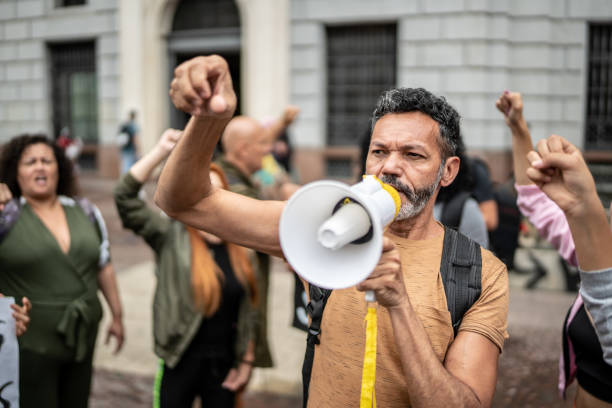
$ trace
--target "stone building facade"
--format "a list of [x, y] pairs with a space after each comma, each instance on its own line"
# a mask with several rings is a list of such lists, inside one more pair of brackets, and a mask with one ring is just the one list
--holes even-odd
[[510, 137], [493, 103], [505, 88], [524, 93], [526, 114], [535, 139], [557, 132], [583, 148], [605, 180], [612, 154], [612, 103], [612, 3], [606, 0], [336, 0], [331, 2], [318, 0], [0, 0], [0, 142], [20, 132], [42, 131], [55, 136], [66, 122], [73, 122], [74, 132], [87, 135], [89, 164], [104, 176], [117, 176], [117, 150], [113, 144], [117, 126], [131, 108], [139, 112], [143, 149], [150, 149], [166, 126], [181, 126], [186, 118], [172, 108], [167, 93], [173, 67], [189, 56], [214, 52], [228, 57], [239, 92], [240, 112], [259, 118], [278, 115], [289, 102], [303, 110], [290, 133], [295, 152], [295, 173], [301, 183], [326, 176], [352, 181], [360, 168], [360, 143], [368, 130], [367, 118], [380, 91], [391, 86], [424, 87], [447, 98], [463, 115], [463, 131], [469, 150], [488, 159], [497, 180], [506, 178], [509, 168]]
[[82, 161], [83, 169], [90, 168], [102, 176], [114, 177], [118, 176], [118, 149], [113, 145], [119, 124], [131, 110], [136, 110], [141, 131], [141, 144], [144, 151], [152, 147], [165, 128], [184, 125], [185, 118], [170, 105], [168, 90], [173, 68], [176, 64], [193, 55], [216, 53], [232, 57], [235, 81], [240, 88], [240, 111], [260, 118], [279, 114], [288, 103], [288, 22], [288, 0], [0, 0], [0, 143], [20, 133], [43, 132], [55, 138], [65, 126], [86, 142]]
[[[364, 63], [374, 75], [385, 67], [382, 57], [395, 67], [386, 74], [396, 86], [423, 87], [447, 98], [462, 115], [462, 130], [469, 150], [488, 159], [497, 180], [506, 179], [510, 165], [511, 138], [494, 104], [500, 93], [507, 89], [523, 92], [526, 114], [535, 140], [554, 133], [559, 134], [600, 157], [612, 157], [612, 67], [611, 63], [612, 21], [612, 3], [607, 1], [583, 0], [457, 0], [415, 1], [387, 0], [378, 2], [345, 0], [326, 2], [314, 0], [296, 0], [291, 3], [291, 101], [303, 108], [302, 116], [293, 133], [296, 145], [304, 147], [298, 154], [298, 163], [318, 163], [301, 166], [312, 170], [306, 179], [314, 178], [334, 166], [333, 161], [354, 161], [359, 157], [356, 147], [334, 146], [333, 125], [327, 122], [337, 114], [335, 104], [329, 105], [331, 98], [357, 101], [362, 96], [371, 98], [371, 90], [352, 93], [351, 86], [359, 82], [358, 75], [352, 83], [347, 79]], [[588, 143], [587, 106], [589, 88], [595, 85], [588, 75], [598, 68], [592, 65], [593, 30], [599, 23], [607, 28], [608, 43], [599, 46], [607, 55], [607, 64], [596, 74], [607, 75], [607, 83], [600, 84], [600, 99], [610, 98], [607, 117], [602, 123], [608, 123], [607, 139], [601, 131]], [[362, 35], [363, 30], [381, 31], [385, 29], [392, 34], [379, 34], [377, 51], [388, 41], [394, 41], [395, 49], [383, 55], [369, 49]], [[351, 112], [360, 111], [362, 117], [367, 115], [357, 102], [345, 102], [345, 124], [351, 126]], [[361, 120], [353, 129], [355, 146], [368, 124]], [[344, 41], [345, 47], [334, 50], [334, 41]], [[339, 164], [346, 171], [355, 167]], [[355, 54], [346, 56], [348, 48]], [[333, 64], [345, 64], [340, 69]]]
[[0, 135], [0, 141], [4, 141], [17, 134], [39, 132], [57, 136], [62, 127], [73, 125], [72, 133], [83, 138], [88, 145], [84, 152], [89, 165], [94, 166], [100, 161], [116, 160], [115, 153], [106, 148], [114, 136], [119, 119], [119, 87], [118, 10], [116, 0], [90, 0], [83, 5], [70, 5], [72, 1], [48, 0], [1, 0], [0, 5]]

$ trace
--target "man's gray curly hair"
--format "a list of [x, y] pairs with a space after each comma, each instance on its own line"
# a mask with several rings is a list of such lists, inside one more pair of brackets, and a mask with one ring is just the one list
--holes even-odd
[[395, 88], [383, 92], [379, 98], [376, 107], [371, 116], [371, 125], [370, 132], [372, 132], [377, 121], [385, 115], [395, 113], [405, 113], [415, 111], [419, 111], [429, 116], [439, 124], [440, 131], [438, 141], [443, 161], [449, 157], [456, 155], [457, 148], [461, 141], [460, 128], [460, 114], [448, 103], [444, 97], [439, 97], [422, 88]]

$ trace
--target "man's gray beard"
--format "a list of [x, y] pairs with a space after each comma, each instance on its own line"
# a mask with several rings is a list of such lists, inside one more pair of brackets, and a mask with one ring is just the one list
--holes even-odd
[[433, 194], [440, 182], [443, 174], [444, 167], [444, 163], [442, 163], [436, 176], [436, 180], [430, 185], [424, 188], [413, 190], [407, 185], [399, 181], [396, 176], [384, 175], [379, 179], [383, 182], [390, 185], [406, 196], [408, 202], [402, 203], [402, 204], [395, 220], [398, 221], [409, 219], [414, 217], [421, 213]]

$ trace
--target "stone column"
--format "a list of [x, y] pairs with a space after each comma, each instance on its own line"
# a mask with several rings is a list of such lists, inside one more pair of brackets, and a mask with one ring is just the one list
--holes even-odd
[[237, 0], [242, 20], [242, 70], [241, 77], [243, 86], [242, 90], [243, 100], [239, 101], [243, 112], [247, 115], [260, 119], [269, 116], [277, 116], [288, 103], [289, 99], [289, 88], [288, 84], [289, 72], [289, 0]]

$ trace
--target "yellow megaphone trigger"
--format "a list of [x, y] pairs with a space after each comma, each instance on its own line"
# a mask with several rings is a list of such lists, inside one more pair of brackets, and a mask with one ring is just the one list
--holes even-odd
[[[395, 206], [395, 211], [394, 218], [397, 217], [401, 207], [401, 198], [398, 192], [395, 188], [388, 184], [381, 181], [377, 176], [373, 175], [374, 179], [379, 182], [384, 190], [387, 191], [392, 198], [394, 202]], [[366, 175], [363, 175], [362, 178], [366, 178]]]

